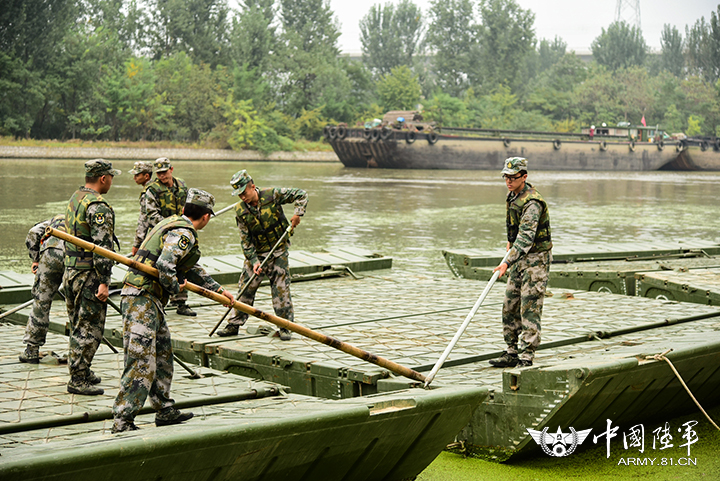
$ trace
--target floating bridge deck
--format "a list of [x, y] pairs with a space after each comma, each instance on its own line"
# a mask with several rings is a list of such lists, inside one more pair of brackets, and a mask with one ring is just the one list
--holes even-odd
[[[544, 306], [542, 343], [532, 368], [496, 370], [486, 363], [504, 350], [500, 317], [504, 288], [501, 284], [495, 286], [432, 385], [488, 388], [489, 395], [457, 438], [468, 448], [501, 460], [536, 447], [525, 430], [573, 426], [576, 430], [602, 427], [608, 417], [619, 424], [664, 416], [672, 417], [695, 407], [668, 366], [663, 362], [645, 358], [674, 348], [669, 356], [699, 400], [710, 405], [720, 400], [720, 309], [706, 305], [557, 288], [551, 288]], [[455, 333], [486, 283], [474, 280], [430, 277], [397, 270], [383, 270], [367, 273], [359, 279], [345, 276], [297, 284], [293, 288], [296, 322], [423, 373], [429, 371]], [[167, 315], [175, 352], [185, 360], [214, 370], [287, 386], [292, 393], [334, 400], [380, 395], [418, 385], [325, 345], [295, 335], [286, 343], [275, 337], [251, 334], [263, 321], [251, 318], [238, 336], [230, 338], [207, 337], [225, 309], [191, 293], [190, 302], [199, 315], [195, 318], [181, 317], [170, 311]], [[121, 316], [109, 310], [105, 336], [118, 346], [122, 338]], [[62, 303], [55, 303], [50, 330], [64, 333], [67, 321]], [[255, 306], [267, 312], [272, 312], [269, 288], [261, 287]], [[27, 309], [12, 315], [13, 321], [22, 324], [27, 318]]]

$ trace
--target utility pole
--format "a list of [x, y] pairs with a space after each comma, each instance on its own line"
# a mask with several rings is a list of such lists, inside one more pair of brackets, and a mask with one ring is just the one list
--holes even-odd
[[640, 32], [641, 30], [640, 0], [617, 0], [615, 19], [616, 22], [624, 21], [631, 27], [635, 26]]

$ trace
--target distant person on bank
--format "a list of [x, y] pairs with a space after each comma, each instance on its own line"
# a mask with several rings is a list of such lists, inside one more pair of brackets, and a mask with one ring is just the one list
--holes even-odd
[[[174, 168], [168, 158], [162, 157], [155, 160], [153, 164], [157, 178], [146, 187], [143, 198], [144, 206], [146, 217], [146, 223], [142, 225], [139, 222], [136, 234], [136, 244], [138, 239], [142, 242], [149, 231], [164, 219], [173, 215], [182, 215], [184, 206], [188, 192], [187, 186], [183, 180], [173, 176]], [[185, 316], [195, 316], [196, 314], [187, 304], [188, 295], [186, 291], [182, 291], [170, 299], [170, 304], [175, 307], [177, 314]], [[137, 252], [134, 248], [133, 255]]]
[[234, 302], [234, 297], [208, 275], [198, 263], [201, 256], [197, 232], [205, 227], [213, 214], [214, 197], [207, 192], [197, 189], [189, 189], [182, 216], [174, 215], [163, 220], [151, 230], [134, 258], [158, 269], [159, 279], [149, 276], [138, 270], [130, 269], [124, 279], [121, 306], [123, 322], [124, 369], [120, 382], [120, 388], [113, 407], [114, 423], [112, 429], [113, 433], [139, 429], [133, 421], [149, 396], [151, 405], [156, 410], [155, 425], [162, 426], [181, 423], [193, 417], [192, 412], [181, 412], [174, 407], [175, 401], [169, 396], [173, 374], [173, 356], [171, 338], [165, 318], [164, 308], [170, 297], [183, 290], [187, 279], [209, 290], [218, 292]]
[[[71, 393], [86, 395], [101, 395], [105, 391], [97, 386], [102, 380], [89, 368], [103, 336], [113, 261], [65, 241], [65, 289], [67, 309], [71, 328], [68, 365], [71, 377], [66, 389]], [[85, 163], [85, 185], [75, 192], [69, 202], [65, 216], [65, 229], [67, 233], [109, 250], [113, 250], [113, 244], [117, 242], [114, 232], [115, 215], [113, 209], [102, 196], [110, 190], [114, 177], [120, 174], [119, 170], [113, 168], [111, 163], [103, 159], [94, 159]]]
[[527, 159], [518, 157], [506, 159], [502, 173], [509, 192], [506, 199], [507, 250], [511, 252], [506, 260], [492, 271], [504, 275], [508, 270], [508, 279], [502, 311], [503, 335], [508, 348], [500, 357], [488, 362], [495, 367], [523, 367], [532, 366], [535, 352], [541, 342], [541, 318], [544, 298], [549, 276], [549, 269], [552, 259], [551, 251], [552, 247], [550, 221], [547, 203], [536, 189], [527, 181]]
[[[256, 293], [264, 274], [270, 279], [274, 312], [279, 317], [294, 322], [294, 313], [290, 291], [289, 252], [290, 241], [288, 236], [283, 240], [262, 269], [261, 264], [268, 256], [273, 247], [282, 237], [289, 225], [295, 228], [299, 223], [306, 210], [309, 195], [303, 190], [295, 188], [258, 188], [246, 170], [241, 170], [234, 175], [230, 182], [234, 189], [231, 195], [238, 195], [240, 199], [236, 206], [236, 221], [240, 233], [245, 262], [239, 284], [240, 288], [250, 281], [254, 272], [257, 276], [238, 300], [246, 304], [253, 305]], [[221, 337], [237, 335], [240, 327], [247, 321], [248, 314], [236, 310], [225, 328], [217, 333]], [[295, 210], [289, 222], [285, 216], [282, 205], [294, 202]], [[291, 332], [281, 327], [279, 334], [281, 340], [286, 341], [291, 339]]]

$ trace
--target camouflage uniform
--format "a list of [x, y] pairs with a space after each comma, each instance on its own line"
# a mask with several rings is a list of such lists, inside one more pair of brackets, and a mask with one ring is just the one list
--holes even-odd
[[509, 192], [506, 200], [507, 206], [507, 227], [508, 241], [512, 246], [506, 262], [508, 266], [508, 279], [502, 311], [503, 331], [504, 340], [508, 346], [506, 353], [517, 356], [520, 360], [532, 361], [541, 339], [541, 317], [545, 291], [548, 281], [552, 247], [548, 209], [547, 204], [531, 184], [526, 182], [523, 190], [517, 194]]
[[[173, 177], [173, 187], [167, 187], [157, 179], [147, 185], [143, 194], [141, 202], [141, 211], [145, 210], [145, 220], [142, 226], [139, 221], [135, 243], [138, 239], [142, 242], [150, 230], [165, 218], [174, 215], [182, 215], [188, 192], [187, 184], [181, 179]], [[161, 172], [172, 168], [168, 158], [160, 158], [155, 161], [156, 172]], [[185, 304], [188, 298], [188, 293], [184, 291], [178, 293], [170, 299], [172, 304]]]
[[[156, 425], [178, 423], [179, 412], [174, 407], [174, 400], [169, 396], [173, 374], [173, 357], [170, 333], [165, 318], [164, 308], [170, 296], [179, 292], [180, 286], [177, 277], [182, 276], [204, 288], [222, 293], [224, 289], [207, 274], [197, 262], [200, 257], [197, 233], [190, 219], [184, 216], [171, 216], [161, 222], [150, 232], [134, 259], [158, 269], [159, 279], [152, 278], [135, 269], [130, 270], [124, 280], [125, 284], [122, 293], [121, 310], [123, 314], [124, 371], [120, 383], [120, 389], [113, 406], [114, 432], [136, 428], [132, 422], [148, 397], [152, 406], [157, 412]], [[208, 205], [211, 210], [215, 199], [208, 193], [191, 188], [187, 201], [201, 205]], [[163, 422], [164, 413], [169, 413]]]
[[[103, 336], [107, 305], [95, 296], [101, 283], [110, 286], [113, 261], [102, 256], [82, 249], [66, 241], [65, 246], [65, 283], [66, 301], [71, 330], [69, 345], [69, 369], [71, 376], [71, 383], [82, 382], [91, 376], [90, 366]], [[90, 188], [82, 187], [70, 198], [65, 217], [65, 230], [70, 234], [109, 250], [113, 250], [114, 237], [114, 211], [99, 193]], [[94, 160], [86, 163], [86, 175], [119, 175], [120, 171], [112, 168], [110, 162]]]
[[[147, 211], [148, 213], [148, 199], [146, 194], [148, 186], [153, 182], [151, 177], [144, 185], [143, 183], [143, 188], [139, 196], [140, 212], [135, 236], [132, 247], [139, 248], [147, 233], [151, 229]], [[128, 172], [133, 175], [141, 173], [147, 173], [152, 174], [152, 164], [147, 162], [136, 162], [133, 169]]]
[[[259, 197], [258, 207], [254, 207], [241, 201], [236, 206], [236, 220], [240, 234], [243, 251], [245, 258], [244, 267], [239, 283], [240, 290], [252, 278], [254, 265], [265, 260], [269, 252], [290, 224], [283, 213], [282, 204], [295, 203], [295, 215], [303, 216], [307, 207], [308, 195], [304, 190], [293, 188], [274, 188], [260, 189], [256, 187]], [[263, 274], [270, 280], [275, 314], [294, 323], [294, 313], [290, 290], [289, 253], [290, 240], [287, 236], [274, 252], [263, 269]], [[253, 306], [256, 293], [262, 280], [262, 275], [258, 275], [238, 300], [243, 303]], [[242, 326], [246, 321], [249, 315], [238, 310], [228, 322], [229, 326]], [[253, 180], [247, 176], [248, 180], [243, 187]], [[235, 190], [233, 195], [245, 190]]]
[[27, 323], [23, 342], [37, 351], [38, 347], [45, 344], [47, 332], [49, 327], [49, 315], [52, 302], [61, 285], [65, 269], [64, 260], [64, 243], [61, 239], [51, 236], [46, 236], [45, 231], [48, 226], [65, 231], [63, 215], [58, 215], [52, 218], [37, 224], [28, 232], [26, 243], [31, 261], [38, 264], [32, 291], [33, 301], [32, 310]]

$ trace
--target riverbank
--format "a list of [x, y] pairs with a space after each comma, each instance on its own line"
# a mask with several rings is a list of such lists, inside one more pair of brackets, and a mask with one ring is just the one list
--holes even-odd
[[66, 159], [84, 159], [103, 158], [111, 160], [153, 160], [159, 157], [167, 157], [173, 160], [241, 161], [320, 162], [340, 162], [336, 154], [331, 151], [304, 151], [276, 152], [266, 155], [260, 152], [248, 150], [237, 151], [221, 149], [177, 148], [149, 147], [145, 148], [119, 147], [57, 146], [59, 147], [0, 145], [0, 158], [17, 159], [29, 158]]

